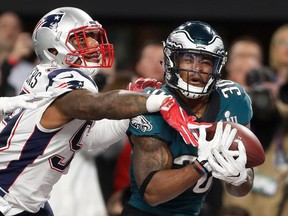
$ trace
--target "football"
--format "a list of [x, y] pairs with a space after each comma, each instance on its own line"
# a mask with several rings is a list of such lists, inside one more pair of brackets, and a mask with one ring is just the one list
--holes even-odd
[[[262, 145], [259, 140], [253, 132], [246, 127], [240, 124], [233, 122], [223, 122], [223, 130], [227, 124], [230, 124], [232, 127], [237, 129], [237, 133], [235, 137], [235, 139], [241, 139], [245, 147], [246, 151], [247, 159], [246, 168], [250, 168], [258, 166], [264, 163], [265, 159], [265, 154]], [[211, 139], [214, 137], [215, 129], [216, 131], [217, 122], [213, 122], [211, 127], [210, 127], [206, 129], [207, 133], [207, 139]], [[237, 142], [234, 141], [229, 149], [232, 150], [236, 150], [238, 149]]]

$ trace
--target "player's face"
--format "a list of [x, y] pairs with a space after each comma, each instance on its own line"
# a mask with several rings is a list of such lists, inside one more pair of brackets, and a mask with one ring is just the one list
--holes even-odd
[[186, 53], [179, 56], [179, 69], [180, 75], [184, 82], [194, 86], [201, 87], [205, 86], [208, 81], [211, 74], [212, 74], [213, 68], [213, 59], [211, 56], [200, 54], [190, 53]]
[[101, 59], [101, 53], [98, 51], [100, 50], [99, 45], [96, 39], [95, 33], [91, 32], [92, 33], [86, 33], [86, 37], [82, 34], [78, 34], [70, 39], [70, 43], [74, 46], [75, 49], [79, 50], [83, 50], [84, 56], [86, 61], [89, 62], [99, 63]]

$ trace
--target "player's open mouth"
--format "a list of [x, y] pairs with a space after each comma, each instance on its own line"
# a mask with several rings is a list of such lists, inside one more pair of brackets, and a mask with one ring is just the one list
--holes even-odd
[[96, 62], [96, 63], [100, 62], [101, 57], [101, 53], [100, 52], [96, 52], [94, 53], [85, 55], [85, 59], [90, 62]]
[[202, 87], [206, 84], [199, 78], [190, 78], [189, 80], [189, 84], [195, 86]]

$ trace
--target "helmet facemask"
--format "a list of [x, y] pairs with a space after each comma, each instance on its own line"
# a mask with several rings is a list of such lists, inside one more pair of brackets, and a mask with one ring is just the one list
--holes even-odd
[[[78, 67], [88, 69], [91, 75], [96, 74], [100, 68], [109, 68], [112, 66], [114, 58], [114, 49], [112, 44], [109, 44], [106, 33], [104, 29], [100, 27], [94, 27], [82, 26], [84, 27], [77, 28], [69, 31], [65, 44], [71, 52], [67, 53], [65, 63], [73, 67]], [[76, 64], [77, 60], [81, 60], [81, 65]]]
[[[168, 37], [164, 44], [164, 55], [165, 77], [167, 84], [173, 88], [178, 89], [186, 98], [195, 99], [210, 94], [213, 89], [214, 91], [217, 80], [220, 78], [220, 73], [222, 68], [225, 64], [227, 58], [222, 39], [214, 29], [206, 23], [199, 21], [188, 21], [176, 28]], [[194, 64], [185, 62], [180, 65], [180, 61], [182, 56], [190, 56], [190, 61]], [[209, 67], [206, 66], [207, 60], [209, 60]], [[180, 68], [184, 66], [188, 68]]]
[[[32, 37], [33, 45], [36, 54], [42, 64], [50, 64], [57, 67], [66, 68], [71, 66], [80, 69], [86, 69], [82, 71], [92, 76], [101, 68], [107, 68], [112, 66], [114, 58], [114, 52], [113, 45], [109, 43], [105, 30], [102, 27], [100, 23], [92, 19], [87, 13], [80, 9], [72, 7], [61, 7], [53, 10], [43, 16], [34, 29]], [[94, 42], [90, 43], [92, 39]]]
[[[209, 94], [215, 89], [215, 85], [220, 76], [220, 72], [223, 65], [223, 60], [222, 56], [218, 55], [208, 52], [200, 50], [184, 49], [170, 49], [166, 46], [164, 50], [165, 58], [165, 77], [167, 82], [170, 86], [179, 90], [186, 97], [191, 99], [195, 99]], [[180, 66], [180, 60], [185, 62], [186, 67]], [[198, 66], [196, 68], [196, 61], [199, 61], [200, 58], [200, 62], [197, 63]], [[180, 73], [182, 73], [182, 78], [180, 74]]]

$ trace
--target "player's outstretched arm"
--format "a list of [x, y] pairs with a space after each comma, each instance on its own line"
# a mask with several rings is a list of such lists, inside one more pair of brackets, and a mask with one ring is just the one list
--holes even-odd
[[133, 135], [130, 137], [133, 144], [133, 160], [132, 160], [135, 178], [140, 191], [146, 202], [153, 206], [169, 201], [182, 193], [196, 183], [202, 175], [197, 172], [191, 164], [187, 165], [182, 168], [176, 169], [171, 169], [173, 159], [166, 143], [153, 137], [138, 137]]
[[79, 90], [75, 90], [57, 98], [47, 109], [42, 117], [41, 124], [46, 128], [56, 128], [62, 126], [73, 119], [94, 120], [98, 120], [106, 118], [109, 119], [126, 119], [131, 118], [143, 113], [159, 111], [161, 104], [168, 97], [166, 96], [151, 95], [121, 90], [117, 90], [105, 93], [93, 93], [87, 90], [83, 89]]
[[189, 144], [191, 140], [195, 140], [194, 136], [188, 128], [187, 123], [184, 118], [174, 118], [182, 115], [186, 112], [180, 108], [173, 97], [165, 95], [152, 95], [135, 92], [132, 92], [124, 90], [117, 90], [104, 93], [92, 93], [87, 90], [81, 89], [83, 90], [75, 90], [57, 98], [47, 109], [41, 119], [41, 125], [46, 128], [49, 129], [57, 128], [62, 126], [73, 119], [94, 120], [98, 120], [106, 118], [109, 119], [129, 119], [141, 114], [160, 111], [160, 112], [167, 123], [181, 134], [184, 140], [188, 140]]

